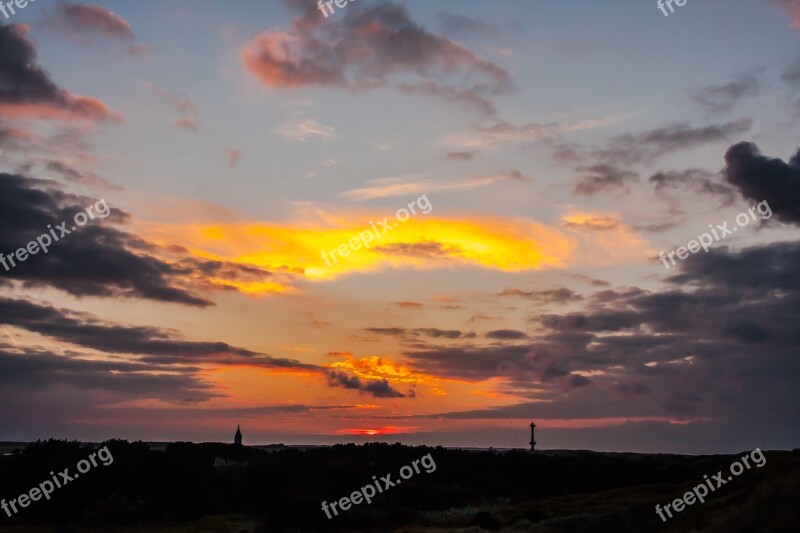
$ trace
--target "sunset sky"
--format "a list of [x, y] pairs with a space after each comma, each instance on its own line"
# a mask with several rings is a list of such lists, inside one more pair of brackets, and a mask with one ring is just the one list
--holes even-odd
[[[450, 446], [527, 447], [531, 419], [541, 448], [697, 453], [797, 447], [800, 434], [800, 239], [800, 133], [800, 0], [690, 1], [665, 18], [653, 1], [594, 0], [410, 1], [356, 0], [325, 18], [312, 1], [122, 0], [82, 4], [37, 0], [0, 23], [0, 250], [6, 257], [102, 199], [112, 209], [109, 217], [93, 219], [0, 275], [0, 440], [26, 441], [38, 438], [229, 441], [240, 423], [246, 444], [325, 444], [376, 440]], [[745, 227], [666, 269], [658, 253], [668, 253], [766, 200]], [[417, 211], [402, 222], [395, 215], [410, 204]], [[374, 239], [366, 249], [357, 238], [366, 232]]]

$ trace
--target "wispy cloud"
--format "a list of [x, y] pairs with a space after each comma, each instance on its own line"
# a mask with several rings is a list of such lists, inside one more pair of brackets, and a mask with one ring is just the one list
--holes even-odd
[[434, 179], [427, 179], [428, 173], [418, 173], [395, 177], [382, 178], [370, 181], [363, 187], [342, 192], [338, 195], [358, 201], [370, 200], [378, 198], [420, 194], [438, 191], [457, 191], [475, 189], [506, 181], [524, 181], [524, 176], [516, 170], [506, 173], [500, 173], [488, 176], [449, 181]]
[[334, 128], [323, 124], [313, 119], [300, 116], [296, 116], [278, 126], [275, 131], [285, 140], [290, 141], [305, 141], [315, 138], [328, 141], [336, 137], [336, 133]]
[[460, 151], [480, 149], [497, 148], [505, 145], [530, 143], [564, 134], [600, 128], [626, 120], [631, 117], [633, 113], [626, 113], [605, 117], [593, 118], [564, 124], [554, 123], [530, 123], [516, 124], [504, 121], [498, 122], [490, 126], [475, 126], [469, 130], [450, 135], [443, 140], [444, 144]]

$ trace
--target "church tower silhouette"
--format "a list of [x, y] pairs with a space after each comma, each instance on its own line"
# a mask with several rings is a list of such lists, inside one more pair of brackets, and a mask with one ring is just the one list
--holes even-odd
[[241, 433], [239, 425], [237, 425], [237, 430], [234, 437], [234, 444], [237, 445], [242, 445], [242, 433]]

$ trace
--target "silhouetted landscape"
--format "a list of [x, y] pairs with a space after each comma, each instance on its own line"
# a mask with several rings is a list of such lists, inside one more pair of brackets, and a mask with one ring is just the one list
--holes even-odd
[[[281, 446], [249, 447], [215, 443], [170, 443], [161, 450], [150, 448], [147, 443], [112, 440], [96, 445], [52, 440], [34, 443], [3, 457], [0, 462], [1, 496], [8, 501], [48, 478], [48, 473], [72, 466], [100, 446], [106, 446], [115, 460], [106, 468], [97, 468], [55, 493], [50, 501], [37, 501], [18, 515], [4, 520], [3, 531], [229, 531], [233, 532], [302, 531], [401, 531], [408, 532], [509, 530], [551, 532], [592, 531], [794, 531], [800, 517], [800, 452], [767, 452], [765, 467], [749, 470], [711, 496], [703, 505], [694, 505], [662, 525], [653, 508], [680, 496], [708, 474], [727, 468], [737, 455], [691, 456], [556, 450], [533, 452], [514, 450], [477, 451], [378, 443], [298, 448]], [[370, 482], [372, 476], [393, 472], [428, 452], [436, 462], [435, 472], [416, 475], [403, 484], [375, 497], [371, 505], [359, 504], [329, 520], [321, 510], [321, 502], [335, 500]]]

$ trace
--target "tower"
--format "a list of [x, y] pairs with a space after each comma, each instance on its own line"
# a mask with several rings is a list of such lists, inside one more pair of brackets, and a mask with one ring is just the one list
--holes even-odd
[[536, 444], [534, 432], [536, 426], [534, 422], [532, 421], [530, 425], [531, 432], [530, 445], [530, 450], [531, 452], [535, 451], [535, 444]]
[[237, 425], [237, 430], [234, 437], [234, 444], [237, 445], [242, 445], [242, 433], [241, 433], [239, 425]]

